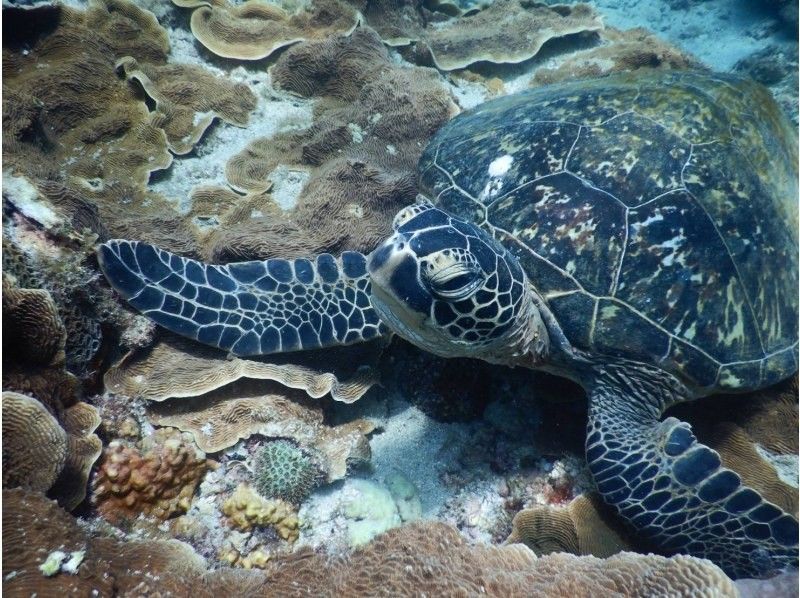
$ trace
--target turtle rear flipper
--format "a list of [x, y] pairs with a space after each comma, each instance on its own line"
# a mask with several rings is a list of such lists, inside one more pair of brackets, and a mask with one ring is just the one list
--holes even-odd
[[697, 441], [689, 425], [672, 417], [659, 421], [662, 410], [674, 401], [678, 383], [670, 376], [643, 366], [637, 372], [635, 364], [619, 368], [604, 366], [590, 393], [590, 409], [586, 451], [589, 466], [601, 495], [644, 538], [665, 553], [685, 553], [712, 560], [733, 578], [770, 576], [787, 567], [797, 565], [798, 525], [796, 518], [764, 499], [757, 491], [744, 485], [737, 473], [722, 466], [718, 453]]
[[224, 265], [212, 265], [175, 255], [146, 243], [112, 239], [98, 248], [99, 264], [112, 286], [135, 308], [168, 330], [203, 343], [243, 356], [314, 349], [366, 341], [384, 333], [384, 327], [369, 302], [369, 283], [363, 254], [345, 251], [339, 258], [324, 253], [313, 259], [251, 261]]

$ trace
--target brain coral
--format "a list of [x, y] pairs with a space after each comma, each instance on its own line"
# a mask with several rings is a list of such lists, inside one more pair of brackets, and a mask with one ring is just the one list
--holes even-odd
[[85, 403], [77, 403], [69, 407], [63, 412], [59, 421], [36, 399], [14, 392], [2, 392], [3, 461], [3, 488], [20, 487], [45, 492], [56, 498], [65, 509], [72, 510], [84, 500], [90, 470], [102, 450], [102, 443], [94, 433], [100, 422], [97, 409]]
[[286, 440], [274, 440], [264, 444], [256, 456], [254, 472], [254, 483], [259, 493], [266, 497], [279, 498], [286, 500], [294, 504], [301, 504], [324, 478], [316, 458], [304, 450]]
[[506, 543], [523, 543], [538, 555], [543, 555], [558, 552], [565, 552], [577, 555], [588, 555], [604, 558], [632, 548], [631, 543], [615, 516], [602, 501], [598, 495], [593, 494], [586, 496], [577, 496], [565, 509], [549, 506], [538, 506], [520, 511], [515, 516], [512, 523], [512, 532]]
[[23, 289], [15, 287], [5, 273], [3, 273], [2, 311], [5, 330], [3, 337], [4, 355], [14, 355], [16, 360], [37, 365], [53, 365], [65, 360], [64, 350], [66, 339], [66, 331], [59, 315], [58, 310], [49, 292], [42, 289]]
[[45, 492], [52, 486], [66, 461], [67, 447], [67, 435], [58, 422], [39, 401], [21, 394], [10, 392], [2, 392], [3, 469], [2, 474], [2, 484], [4, 488], [22, 487]]
[[112, 441], [106, 448], [94, 480], [92, 498], [102, 516], [111, 522], [134, 519], [143, 514], [159, 520], [163, 520], [188, 510], [196, 488], [212, 464], [194, 445], [189, 437], [171, 429], [165, 428], [157, 430], [143, 440], [140, 447], [127, 446], [121, 441]]

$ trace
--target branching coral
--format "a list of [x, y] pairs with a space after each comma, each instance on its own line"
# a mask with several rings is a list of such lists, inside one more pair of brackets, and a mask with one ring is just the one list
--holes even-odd
[[196, 488], [212, 464], [193, 444], [190, 438], [170, 429], [159, 429], [143, 440], [140, 447], [126, 446], [122, 441], [112, 441], [105, 450], [100, 466], [93, 483], [93, 500], [102, 516], [112, 523], [126, 519], [134, 519], [141, 514], [163, 520], [188, 510]]
[[259, 493], [266, 497], [283, 499], [294, 504], [301, 504], [323, 479], [323, 473], [314, 455], [285, 440], [274, 440], [266, 443], [261, 447], [256, 457], [254, 477], [255, 485]]
[[281, 538], [290, 542], [296, 541], [299, 536], [299, 524], [296, 511], [289, 503], [281, 500], [268, 500], [258, 495], [247, 484], [240, 484], [229, 498], [223, 504], [222, 511], [229, 519], [232, 526], [243, 531], [249, 531], [256, 527], [273, 526]]

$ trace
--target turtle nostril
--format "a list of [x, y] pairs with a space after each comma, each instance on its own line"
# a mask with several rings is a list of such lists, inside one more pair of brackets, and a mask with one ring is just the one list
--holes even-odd
[[405, 246], [405, 244], [406, 243], [403, 242], [399, 243], [398, 248], [399, 250], [403, 250]]

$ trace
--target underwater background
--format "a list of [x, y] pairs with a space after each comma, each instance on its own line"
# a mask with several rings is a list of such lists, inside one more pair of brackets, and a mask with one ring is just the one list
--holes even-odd
[[[95, 244], [113, 238], [142, 240], [184, 256], [217, 263], [370, 251], [389, 235], [394, 215], [418, 195], [417, 162], [431, 136], [455, 115], [493, 98], [544, 85], [624, 71], [689, 69], [736, 73], [764, 84], [796, 127], [798, 122], [798, 4], [783, 0], [600, 0], [584, 3], [519, 0], [249, 0], [72, 0], [62, 3], [3, 1], [3, 396], [3, 592], [10, 596], [195, 596], [528, 595], [623, 596], [634, 595], [795, 596], [798, 582], [796, 570], [769, 580], [732, 580], [707, 560], [656, 556], [624, 528], [597, 496], [583, 456], [588, 405], [580, 387], [549, 375], [463, 359], [439, 359], [397, 338], [332, 349], [252, 358], [232, 357], [162, 330], [121, 301], [98, 269]], [[769, 500], [797, 516], [797, 377], [761, 392], [699, 400], [670, 413], [691, 423], [698, 437]]]

